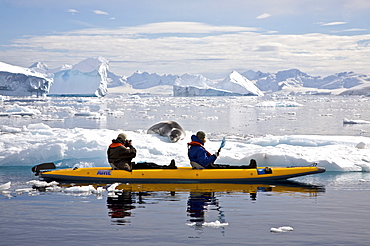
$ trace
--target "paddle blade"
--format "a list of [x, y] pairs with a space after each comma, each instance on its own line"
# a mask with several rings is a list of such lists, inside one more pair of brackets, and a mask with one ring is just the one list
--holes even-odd
[[220, 147], [220, 149], [224, 147], [226, 142], [225, 137], [223, 137]]

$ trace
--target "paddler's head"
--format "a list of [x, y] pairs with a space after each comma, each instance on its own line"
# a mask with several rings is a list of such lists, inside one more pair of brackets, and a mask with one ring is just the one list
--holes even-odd
[[196, 135], [204, 144], [206, 141], [206, 134], [202, 131], [198, 131], [196, 134]]
[[117, 138], [117, 140], [119, 140], [123, 142], [126, 141], [127, 137], [126, 134], [122, 133], [120, 133]]

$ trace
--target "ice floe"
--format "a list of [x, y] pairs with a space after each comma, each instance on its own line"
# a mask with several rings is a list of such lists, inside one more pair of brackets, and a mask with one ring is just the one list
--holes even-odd
[[227, 226], [230, 224], [228, 223], [222, 223], [218, 220], [217, 220], [213, 222], [204, 222], [200, 224], [195, 222], [189, 223], [187, 223], [188, 226], [192, 226], [201, 225], [203, 227], [219, 228], [222, 227]]
[[283, 226], [276, 228], [272, 227], [270, 230], [270, 232], [279, 233], [293, 231], [293, 228], [289, 226]]

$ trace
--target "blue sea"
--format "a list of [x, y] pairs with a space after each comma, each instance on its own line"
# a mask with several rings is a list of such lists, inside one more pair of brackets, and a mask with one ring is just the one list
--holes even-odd
[[[127, 131], [137, 137], [143, 152], [156, 156], [169, 155], [162, 158], [171, 158], [167, 151], [172, 145], [161, 138], [163, 144], [154, 151], [152, 147], [145, 149], [144, 141], [152, 142], [154, 137], [146, 137], [144, 131], [150, 125], [163, 120], [177, 120], [189, 132], [206, 129], [211, 141], [225, 135], [233, 141], [220, 152], [232, 160], [241, 155], [244, 146], [250, 146], [251, 139], [267, 136], [321, 136], [339, 138], [346, 144], [349, 138], [358, 137], [366, 142], [370, 136], [370, 124], [343, 124], [343, 118], [355, 120], [370, 120], [369, 99], [361, 97], [311, 96], [274, 98], [243, 98], [239, 97], [199, 98], [178, 98], [142, 95], [127, 96], [111, 96], [103, 99], [73, 98], [19, 99], [15, 98], [2, 102], [2, 112], [10, 112], [15, 106], [38, 110], [40, 114], [22, 115], [11, 115], [0, 117], [2, 128], [0, 144], [0, 187], [11, 181], [11, 187], [0, 191], [1, 226], [0, 235], [0, 245], [186, 245], [190, 244], [203, 245], [370, 245], [368, 230], [370, 226], [370, 173], [363, 170], [351, 171], [333, 171], [301, 177], [282, 182], [259, 184], [121, 184], [112, 192], [107, 191], [111, 184], [93, 184], [96, 189], [100, 187], [104, 189], [103, 193], [87, 192], [78, 184], [58, 184], [52, 189], [36, 188], [29, 182], [37, 179], [31, 171], [32, 163], [39, 164], [42, 155], [44, 162], [58, 160], [62, 167], [80, 163], [91, 164], [86, 152], [94, 159], [103, 153], [76, 148], [87, 144], [90, 149], [102, 147], [95, 142], [86, 140], [84, 135], [97, 131], [95, 138], [102, 136], [110, 138], [111, 132]], [[346, 146], [346, 155], [354, 155], [348, 160], [355, 160], [361, 151], [360, 159], [367, 155], [368, 146], [363, 150]], [[347, 166], [331, 156], [327, 163], [322, 161], [330, 170], [333, 166], [347, 168]], [[260, 102], [280, 102], [273, 107], [258, 107]], [[314, 147], [316, 153], [329, 145], [329, 141]], [[312, 145], [299, 142], [300, 147], [311, 149]], [[72, 152], [56, 155], [69, 146]], [[39, 122], [50, 127], [42, 132]], [[32, 123], [38, 125], [37, 132], [31, 130]], [[76, 116], [75, 112], [85, 112], [84, 116]], [[58, 129], [73, 129], [66, 133]], [[283, 151], [287, 148], [278, 148], [274, 151]], [[268, 148], [277, 147], [270, 142]], [[342, 158], [340, 152], [332, 154]], [[291, 155], [290, 160], [300, 159]], [[181, 160], [182, 155], [173, 153]], [[278, 230], [283, 227], [291, 230]], [[83, 155], [80, 160], [77, 153]]]

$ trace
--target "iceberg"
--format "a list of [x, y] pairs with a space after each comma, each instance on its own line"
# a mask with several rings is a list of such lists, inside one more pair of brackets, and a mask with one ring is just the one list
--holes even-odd
[[219, 82], [215, 82], [208, 79], [201, 75], [184, 74], [177, 79], [173, 87], [173, 92], [174, 96], [262, 96], [263, 94], [253, 83], [237, 72], [233, 71], [230, 75], [226, 77], [223, 81]]
[[94, 96], [98, 97], [106, 95], [108, 90], [107, 87], [108, 82], [107, 81], [108, 61], [102, 57], [97, 57], [93, 58], [89, 58], [82, 61], [75, 65], [70, 69], [64, 70], [54, 73], [54, 84], [50, 87], [49, 96]]
[[1, 62], [0, 63], [0, 94], [6, 96], [43, 96], [48, 92], [53, 81], [45, 76], [44, 74], [35, 71], [31, 69], [15, 66]]
[[218, 84], [217, 88], [233, 92], [237, 92], [242, 94], [249, 95], [262, 96], [264, 95], [262, 91], [252, 82], [243, 76], [241, 74], [234, 70], [233, 72], [222, 81]]

